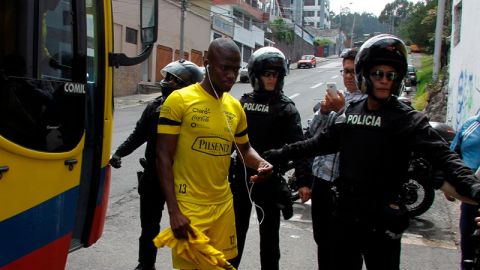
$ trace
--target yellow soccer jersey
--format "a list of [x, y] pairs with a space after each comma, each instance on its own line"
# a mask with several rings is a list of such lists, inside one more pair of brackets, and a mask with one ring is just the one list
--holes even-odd
[[228, 93], [224, 93], [221, 99], [217, 99], [209, 94], [198, 83], [182, 89], [174, 91], [166, 100], [161, 109], [157, 132], [165, 134], [179, 134], [174, 161], [173, 170], [175, 190], [177, 200], [200, 204], [222, 203], [231, 198], [231, 194], [227, 178], [233, 144], [233, 140], [240, 144], [248, 142], [246, 116], [243, 109], [238, 101]]

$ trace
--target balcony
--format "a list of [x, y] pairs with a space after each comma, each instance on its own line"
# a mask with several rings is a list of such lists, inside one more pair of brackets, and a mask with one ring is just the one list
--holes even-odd
[[250, 16], [255, 18], [260, 21], [268, 21], [269, 17], [269, 14], [264, 12], [261, 10], [250, 5], [250, 4], [243, 0], [213, 0], [213, 5], [231, 5], [237, 7], [237, 8], [242, 10], [242, 11]]

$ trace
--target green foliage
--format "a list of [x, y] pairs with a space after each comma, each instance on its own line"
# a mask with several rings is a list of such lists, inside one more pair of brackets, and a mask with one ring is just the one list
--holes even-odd
[[425, 90], [427, 86], [431, 82], [433, 70], [433, 59], [432, 55], [424, 55], [421, 59], [421, 67], [417, 69], [417, 86], [416, 95], [413, 103], [413, 107], [418, 110], [423, 110], [428, 102], [428, 94]]
[[288, 44], [292, 42], [294, 38], [294, 33], [292, 29], [290, 29], [283, 18], [280, 18], [280, 17], [269, 23], [269, 27], [271, 28], [274, 40], [277, 41], [282, 41], [287, 43]]
[[319, 47], [323, 47], [327, 46], [331, 44], [332, 44], [334, 43], [330, 40], [325, 38], [315, 38], [314, 42], [313, 40], [313, 45]]
[[379, 17], [379, 21], [390, 25], [394, 27], [398, 27], [399, 25], [403, 24], [406, 19], [413, 4], [406, 0], [395, 0], [394, 2], [386, 4], [385, 8], [382, 11]]
[[341, 29], [349, 38], [352, 33], [353, 20], [355, 16], [355, 22], [353, 34], [354, 41], [360, 41], [364, 40], [364, 34], [370, 34], [376, 32], [384, 33], [387, 32], [386, 25], [380, 22], [376, 16], [370, 13], [352, 13], [348, 12], [342, 12], [340, 21], [340, 15], [336, 15], [331, 11], [332, 19], [332, 24], [331, 28], [339, 28], [341, 20]]

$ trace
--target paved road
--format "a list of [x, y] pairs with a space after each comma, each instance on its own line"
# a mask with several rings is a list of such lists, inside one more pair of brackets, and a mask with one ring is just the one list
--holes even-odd
[[[143, 154], [144, 145], [134, 153], [123, 159], [123, 168], [113, 171], [109, 208], [103, 236], [100, 241], [90, 248], [73, 252], [68, 259], [67, 270], [97, 269], [132, 269], [136, 266], [138, 237], [140, 229], [138, 197], [136, 186], [135, 170], [139, 169], [138, 158]], [[413, 270], [445, 270], [458, 269], [457, 230], [458, 204], [446, 203], [441, 194], [437, 194], [437, 198], [432, 208], [424, 215], [413, 221], [402, 242], [402, 269]], [[299, 269], [316, 269], [316, 248], [312, 235], [310, 205], [306, 204], [295, 204], [295, 215], [290, 221], [282, 221], [280, 230], [282, 254], [280, 269], [288, 270]], [[339, 59], [329, 59], [313, 69], [301, 70], [292, 70], [285, 80], [285, 93], [294, 100], [301, 114], [303, 123], [312, 116], [312, 108], [324, 94], [326, 82], [337, 82], [338, 88], [342, 86], [339, 70], [341, 66]], [[131, 97], [116, 98], [115, 124], [113, 150], [126, 138], [133, 128], [145, 105], [144, 101], [151, 99], [155, 95], [139, 95]], [[241, 269], [251, 270], [260, 269], [258, 250], [258, 228], [256, 218], [253, 213]], [[157, 269], [172, 269], [169, 249], [161, 249], [158, 254]], [[232, 94], [237, 97], [250, 90], [250, 85], [237, 83], [232, 90]], [[160, 227], [165, 228], [169, 225], [167, 214], [166, 210]]]

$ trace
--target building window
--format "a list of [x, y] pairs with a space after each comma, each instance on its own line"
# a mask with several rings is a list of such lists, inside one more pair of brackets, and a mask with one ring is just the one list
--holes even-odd
[[236, 10], [233, 11], [234, 18], [234, 22], [239, 25], [241, 26], [245, 25], [243, 23], [243, 15], [240, 11]]
[[314, 17], [315, 15], [315, 11], [304, 11], [303, 16], [306, 17]]
[[454, 32], [454, 46], [455, 46], [460, 42], [461, 38], [461, 31], [462, 11], [462, 3], [461, 1], [455, 6], [454, 13], [454, 25], [455, 23]]
[[304, 2], [304, 6], [315, 6], [315, 0], [305, 0]]
[[243, 25], [245, 29], [249, 30], [251, 29], [250, 18], [246, 16], [244, 18], [244, 23]]
[[317, 16], [320, 17], [321, 15], [321, 11], [317, 11]]
[[126, 28], [126, 40], [124, 40], [128, 43], [137, 44], [137, 30], [127, 27]]

